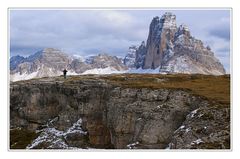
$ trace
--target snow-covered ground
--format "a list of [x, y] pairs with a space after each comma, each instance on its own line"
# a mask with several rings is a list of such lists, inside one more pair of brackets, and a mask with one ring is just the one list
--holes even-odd
[[135, 69], [131, 69], [126, 72], [127, 73], [140, 73], [138, 74], [144, 73], [155, 74], [159, 74], [160, 72], [159, 71], [160, 67], [159, 67], [155, 69], [141, 69], [143, 68]]
[[119, 71], [115, 69], [110, 67], [105, 67], [107, 68], [97, 68], [89, 70], [86, 71], [82, 73], [83, 75], [88, 74], [106, 74], [121, 73], [126, 73], [126, 71]]
[[[88, 70], [80, 74], [77, 73], [73, 71], [69, 70], [67, 73], [67, 75], [78, 75], [95, 74], [114, 74], [131, 73], [135, 73], [139, 74], [144, 73], [155, 74], [159, 74], [159, 68], [153, 69], [141, 69], [143, 68], [136, 69], [132, 69], [119, 71], [111, 67], [108, 67], [104, 68], [97, 68]], [[10, 76], [10, 80], [14, 82], [17, 81], [26, 80], [34, 78], [41, 78], [41, 76], [39, 76], [39, 72], [34, 72], [30, 74], [25, 73], [20, 75], [19, 71], [18, 73], [12, 74]], [[60, 72], [54, 73], [49, 73], [49, 77], [58, 76], [62, 75], [62, 72], [58, 71]], [[47, 76], [42, 76], [45, 77]]]
[[30, 74], [24, 73], [25, 74], [20, 74], [20, 72], [10, 75], [10, 81], [14, 81], [12, 82], [18, 81], [31, 79], [36, 77], [38, 73], [39, 72], [34, 72]]

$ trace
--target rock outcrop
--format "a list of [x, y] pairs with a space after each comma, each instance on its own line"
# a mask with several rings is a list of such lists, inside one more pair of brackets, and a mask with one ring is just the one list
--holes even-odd
[[211, 74], [218, 75], [225, 74], [225, 70], [223, 66], [219, 61], [214, 55], [209, 46], [205, 47], [202, 41], [192, 37], [190, 31], [186, 25], [180, 25], [178, 28], [176, 22], [176, 17], [174, 14], [167, 12], [161, 18], [157, 17], [153, 18], [153, 19], [150, 25], [148, 38], [147, 40], [146, 53], [142, 67], [144, 69], [154, 69], [159, 68], [159, 72], [174, 73], [190, 73]]
[[95, 68], [105, 68], [110, 67], [118, 71], [126, 70], [129, 68], [123, 64], [121, 59], [115, 56], [111, 56], [105, 53], [106, 54], [99, 54], [96, 56], [92, 56], [87, 59], [86, 58], [86, 62], [88, 65], [89, 63], [93, 70], [94, 67]]
[[25, 58], [22, 56], [16, 55], [18, 56], [13, 56], [10, 60], [10, 67], [11, 65], [10, 69], [11, 71], [15, 69], [16, 69], [16, 68], [19, 64], [24, 62]]
[[136, 50], [139, 49], [135, 46], [130, 46], [127, 54], [123, 60], [124, 64], [125, 65], [129, 68], [135, 68], [136, 66], [135, 67], [136, 55]]
[[147, 53], [145, 59], [143, 68], [146, 69], [155, 69], [162, 65], [164, 61], [164, 57], [165, 57], [167, 53], [172, 47], [174, 40], [175, 33], [177, 29], [176, 20], [176, 16], [171, 13], [165, 13], [161, 18], [157, 17], [153, 18], [153, 19], [150, 25], [149, 33], [147, 43]]
[[143, 40], [141, 44], [136, 51], [136, 54], [135, 65], [137, 69], [142, 67], [144, 65], [144, 61], [146, 54], [146, 50], [147, 52], [146, 46], [144, 41]]
[[83, 61], [79, 59], [74, 59], [71, 63], [70, 65], [70, 69], [73, 70], [78, 74], [80, 74], [86, 71], [87, 70], [88, 70], [92, 69], [91, 65], [87, 64]]
[[[140, 149], [162, 149], [169, 148], [184, 149], [201, 148], [230, 149], [230, 108], [228, 104], [222, 104], [218, 102], [213, 102], [203, 97], [193, 94], [189, 89], [158, 88], [134, 87], [134, 81], [137, 77], [124, 75], [118, 79], [114, 75], [108, 76], [94, 76], [77, 76], [70, 77], [65, 81], [59, 77], [38, 79], [11, 83], [10, 90], [10, 120], [11, 130], [18, 128], [26, 129], [30, 131], [36, 131], [40, 135], [26, 147], [29, 148], [53, 148], [57, 149], [86, 148], [104, 148], [125, 149], [129, 148]], [[158, 77], [151, 79], [157, 82], [167, 82], [171, 79]], [[123, 80], [131, 82], [129, 86], [119, 85]], [[139, 80], [150, 80], [151, 86], [153, 82], [149, 78], [144, 79], [140, 78]]]
[[[169, 143], [169, 148], [176, 149], [180, 149], [178, 148], [185, 149], [222, 149], [220, 148], [227, 149], [229, 146], [230, 141], [229, 134], [229, 123], [224, 122], [227, 121], [225, 120], [230, 121], [230, 114], [228, 109], [219, 109], [219, 104], [214, 104], [216, 105], [211, 105], [211, 107], [207, 106], [208, 107], [204, 106], [194, 110], [188, 115], [187, 115], [186, 119], [180, 127], [174, 132], [171, 143]], [[215, 142], [221, 140], [223, 142]], [[217, 128], [214, 131], [213, 127]], [[219, 113], [214, 113], [214, 112], [218, 112]]]

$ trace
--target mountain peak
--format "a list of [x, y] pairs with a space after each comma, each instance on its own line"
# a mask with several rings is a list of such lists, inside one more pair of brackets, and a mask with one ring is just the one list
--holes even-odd
[[160, 18], [157, 16], [155, 16], [152, 20], [151, 24], [152, 23], [158, 24], [160, 22]]
[[144, 69], [153, 69], [160, 68], [159, 72], [182, 73], [190, 73], [213, 74], [218, 75], [225, 74], [225, 70], [223, 66], [215, 56], [209, 47], [205, 48], [202, 41], [191, 36], [189, 29], [185, 24], [181, 24], [178, 28], [176, 22], [176, 15], [170, 12], [166, 12], [159, 21], [159, 17], [154, 17], [150, 25], [145, 54], [141, 54], [141, 57], [144, 57], [144, 62], [140, 62], [136, 60], [136, 63], [144, 64], [141, 67]]
[[160, 20], [158, 16], [157, 16], [153, 18], [150, 25], [150, 30], [156, 31], [159, 30], [160, 24]]
[[[162, 65], [164, 61], [163, 60], [168, 49], [168, 48], [172, 48], [172, 44], [174, 40], [175, 34], [177, 30], [176, 19], [176, 15], [175, 15], [170, 12], [166, 12], [161, 18], [160, 21], [158, 17], [153, 18], [153, 19], [150, 25], [149, 33], [147, 41], [147, 54], [146, 54], [143, 68], [146, 69], [155, 69]], [[170, 54], [173, 52], [169, 53]]]
[[55, 48], [44, 48], [42, 51], [43, 56], [44, 55], [51, 54], [60, 54], [58, 53], [62, 54], [66, 54], [64, 53], [60, 50]]
[[59, 49], [53, 48], [45, 48], [44, 47], [43, 52], [47, 52], [60, 51]]
[[26, 59], [22, 56], [18, 55], [14, 56], [13, 55], [10, 59], [10, 67], [11, 65], [10, 70], [12, 70], [16, 69], [17, 66], [25, 60]]
[[146, 43], [145, 45], [145, 41], [142, 41], [141, 45], [139, 46], [144, 46], [145, 48]]
[[179, 26], [179, 30], [189, 31], [189, 29], [187, 25], [183, 24], [182, 24], [180, 25]]
[[177, 36], [181, 35], [185, 35], [189, 37], [190, 37], [190, 32], [188, 27], [186, 26], [188, 25], [182, 24], [178, 27], [178, 29], [175, 36], [177, 37]]
[[176, 21], [176, 15], [174, 15], [174, 14], [170, 12], [166, 12], [161, 18], [160, 20], [160, 24], [161, 28], [166, 29], [175, 29], [177, 28]]
[[133, 45], [131, 46], [130, 46], [127, 54], [123, 60], [124, 65], [128, 66], [128, 68], [135, 68], [136, 67], [135, 63], [136, 59], [136, 50], [139, 48], [137, 46]]

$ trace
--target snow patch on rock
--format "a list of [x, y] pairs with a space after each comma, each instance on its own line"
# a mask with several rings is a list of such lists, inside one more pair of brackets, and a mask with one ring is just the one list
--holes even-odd
[[19, 73], [21, 72], [17, 72], [17, 73], [10, 75], [10, 80], [14, 82], [17, 81], [26, 80], [31, 79], [37, 76], [38, 72], [35, 72], [28, 74], [26, 72], [22, 74]]
[[127, 148], [132, 149], [140, 143], [138, 141], [127, 145]]
[[[78, 134], [87, 135], [87, 132], [82, 130], [81, 126], [82, 124], [82, 119], [80, 119], [75, 123], [70, 127], [70, 128], [65, 131], [60, 131], [53, 127], [48, 127], [38, 131], [36, 132], [39, 133], [40, 131], [40, 135], [30, 144], [25, 148], [28, 149], [32, 149], [36, 148], [42, 144], [49, 145], [45, 148], [52, 149], [50, 148], [59, 149], [77, 149], [76, 147], [72, 147], [68, 145], [66, 141], [66, 137], [71, 134]], [[51, 120], [50, 121], [50, 122], [45, 125], [49, 126], [52, 124], [49, 124], [55, 121]]]
[[128, 66], [128, 68], [133, 68], [137, 66], [135, 66], [136, 56], [136, 52], [138, 48], [137, 46], [133, 46], [129, 47], [129, 48], [128, 52], [123, 61], [124, 65]]
[[197, 144], [197, 145], [201, 143], [204, 143], [202, 139], [198, 139], [196, 140], [192, 142], [191, 141], [191, 145], [193, 145]]

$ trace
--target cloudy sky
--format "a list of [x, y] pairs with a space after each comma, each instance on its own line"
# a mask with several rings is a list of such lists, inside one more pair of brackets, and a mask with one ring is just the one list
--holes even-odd
[[47, 47], [58, 48], [70, 54], [85, 56], [101, 53], [107, 53], [109, 54], [123, 57], [127, 52], [130, 45], [139, 45], [143, 40], [146, 41], [149, 29], [149, 25], [153, 17], [157, 16], [161, 17], [166, 11], [170, 11], [177, 15], [177, 25], [186, 24], [189, 28], [192, 36], [203, 41], [205, 45], [209, 45], [220, 60], [224, 65], [228, 73], [230, 66], [230, 10], [172, 10], [157, 9], [153, 10], [10, 10], [10, 56], [18, 55], [27, 56]]

